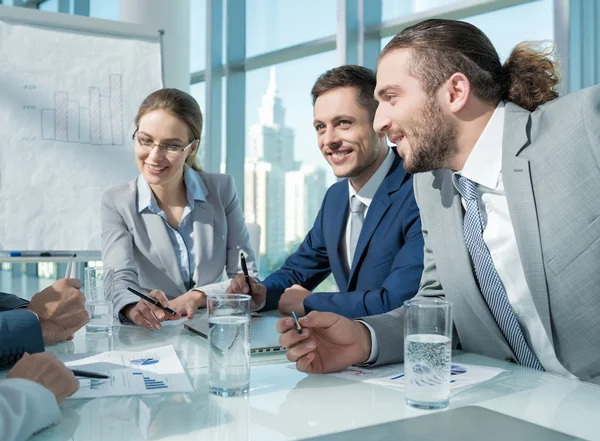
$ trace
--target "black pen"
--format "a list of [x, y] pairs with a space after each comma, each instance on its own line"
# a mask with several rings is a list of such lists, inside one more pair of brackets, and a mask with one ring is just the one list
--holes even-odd
[[249, 293], [252, 297], [253, 294], [250, 279], [248, 272], [247, 266], [244, 254], [241, 251], [240, 256], [241, 264], [243, 273], [247, 284], [248, 285]]
[[130, 287], [128, 287], [127, 290], [150, 303], [158, 307], [171, 314], [172, 315], [177, 315], [176, 311], [172, 310], [171, 308], [165, 307], [159, 302], [156, 300]]
[[97, 373], [86, 371], [74, 369], [71, 369], [73, 373], [76, 377], [81, 377], [95, 379], [107, 379], [111, 378], [108, 375]]
[[292, 310], [291, 315], [295, 321], [295, 325], [297, 333], [300, 334], [302, 333], [302, 328], [300, 324], [299, 323], [296, 313], [293, 311]]

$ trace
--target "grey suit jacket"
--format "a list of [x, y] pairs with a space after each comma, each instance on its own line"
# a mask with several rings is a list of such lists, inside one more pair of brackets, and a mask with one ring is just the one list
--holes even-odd
[[[559, 360], [566, 369], [584, 381], [600, 383], [600, 177], [600, 86], [594, 86], [545, 104], [532, 113], [509, 102], [506, 107], [503, 140], [502, 174], [510, 213], [526, 278], [535, 306]], [[420, 208], [425, 247], [424, 270], [418, 296], [445, 296], [453, 305], [454, 324], [463, 350], [512, 361], [516, 358], [492, 316], [478, 288], [463, 236], [463, 217], [460, 196], [453, 186], [451, 170], [442, 169], [415, 176], [415, 197]], [[377, 364], [402, 361], [403, 357], [403, 307], [384, 315], [364, 318], [375, 330], [380, 350]]]
[[[164, 221], [159, 215], [148, 212], [139, 213], [137, 205], [137, 179], [144, 179], [139, 177], [127, 184], [112, 188], [103, 194], [101, 204], [102, 252], [104, 265], [115, 269], [115, 282], [111, 300], [117, 317], [121, 309], [128, 304], [136, 302], [140, 299], [127, 291], [127, 286], [138, 287], [144, 290], [160, 289], [171, 299], [187, 292]], [[196, 205], [193, 211], [196, 258], [193, 280], [197, 283], [194, 287], [207, 293], [224, 292], [230, 282], [223, 280], [224, 273], [231, 278], [240, 272], [239, 257], [241, 250], [247, 257], [248, 270], [251, 276], [256, 277], [258, 272], [243, 214], [237, 195], [233, 178], [228, 175], [198, 172], [206, 201]]]

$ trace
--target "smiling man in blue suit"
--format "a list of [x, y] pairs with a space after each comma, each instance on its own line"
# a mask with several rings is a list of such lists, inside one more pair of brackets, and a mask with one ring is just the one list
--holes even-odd
[[[346, 65], [327, 71], [316, 82], [311, 92], [314, 106], [314, 124], [320, 150], [338, 178], [345, 178], [331, 187], [326, 194], [314, 225], [296, 252], [289, 257], [281, 268], [270, 275], [261, 283], [251, 281], [255, 309], [278, 309], [283, 313], [306, 314], [312, 310], [334, 312], [352, 318], [384, 313], [398, 307], [416, 294], [423, 269], [423, 241], [418, 209], [414, 198], [412, 176], [404, 171], [402, 160], [373, 129], [373, 121], [377, 105], [374, 95], [376, 80], [375, 74], [365, 67]], [[340, 292], [312, 292], [331, 272]], [[240, 275], [231, 282], [228, 292], [249, 292], [244, 277]]]

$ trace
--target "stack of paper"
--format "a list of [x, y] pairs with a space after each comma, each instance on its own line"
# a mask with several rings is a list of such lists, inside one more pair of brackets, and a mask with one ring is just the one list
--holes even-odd
[[[330, 375], [346, 379], [350, 379], [402, 389], [404, 389], [404, 364], [396, 364], [369, 369], [353, 366], [348, 368], [344, 371]], [[501, 373], [507, 372], [503, 369], [465, 364], [451, 364], [451, 392], [456, 392], [473, 386], [493, 378]]]
[[110, 351], [74, 360], [72, 356], [58, 356], [69, 367], [109, 375], [110, 379], [80, 379], [80, 389], [71, 398], [89, 398], [113, 396], [179, 392], [192, 392], [193, 388], [172, 345], [168, 345], [150, 350], [134, 352], [126, 351]]

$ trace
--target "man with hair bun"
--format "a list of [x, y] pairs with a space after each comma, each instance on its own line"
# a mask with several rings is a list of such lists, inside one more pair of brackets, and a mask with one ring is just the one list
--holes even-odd
[[[444, 297], [452, 303], [457, 340], [463, 350], [513, 362], [532, 368], [600, 384], [600, 335], [597, 331], [600, 299], [600, 84], [559, 98], [557, 93], [558, 75], [551, 49], [532, 43], [519, 43], [503, 65], [489, 39], [477, 27], [460, 21], [429, 19], [403, 30], [390, 41], [379, 57], [375, 95], [379, 103], [373, 126], [378, 133], [385, 133], [404, 159], [404, 168], [414, 175], [415, 196], [420, 209], [424, 241], [424, 270], [417, 296]], [[290, 348], [286, 356], [305, 372], [333, 372], [367, 360], [374, 365], [403, 361], [403, 308], [388, 313], [361, 319], [371, 327], [327, 313], [310, 313], [301, 324], [308, 332], [298, 335], [287, 318], [278, 323], [281, 345]]]

